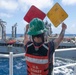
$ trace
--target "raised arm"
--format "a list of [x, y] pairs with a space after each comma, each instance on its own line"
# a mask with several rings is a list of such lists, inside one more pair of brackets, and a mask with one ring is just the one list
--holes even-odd
[[55, 48], [55, 49], [58, 48], [59, 45], [62, 40], [63, 40], [66, 28], [67, 28], [66, 24], [62, 23], [62, 29], [59, 35], [59, 37], [54, 40]]
[[29, 37], [27, 33], [29, 26], [29, 24], [26, 25], [26, 30], [24, 34], [24, 45], [26, 45], [29, 40]]

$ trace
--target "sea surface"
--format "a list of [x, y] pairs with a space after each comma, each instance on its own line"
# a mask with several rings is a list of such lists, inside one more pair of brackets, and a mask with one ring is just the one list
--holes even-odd
[[[65, 37], [76, 37], [76, 34], [65, 34]], [[23, 34], [17, 34], [16, 37], [19, 37], [25, 35]], [[6, 36], [12, 37], [12, 35], [10, 34], [6, 34]]]
[[[14, 57], [13, 68], [13, 75], [27, 75], [26, 65], [25, 58], [26, 57], [16, 57], [15, 59]], [[69, 67], [62, 68], [56, 69], [54, 71], [54, 75], [76, 75], [76, 66], [71, 66]], [[0, 58], [0, 75], [9, 75], [9, 59], [7, 58]], [[64, 60], [63, 58], [55, 58], [55, 65], [54, 66], [56, 67], [69, 64], [72, 63], [76, 63], [76, 61], [75, 60], [67, 59]]]
[[[14, 57], [13, 60], [13, 75], [27, 75], [26, 65], [25, 58], [26, 57]], [[76, 75], [76, 66], [70, 66], [68, 67], [56, 69], [54, 69], [54, 75]], [[9, 59], [7, 58], [1, 58], [0, 56], [0, 75], [9, 75]], [[76, 63], [76, 60], [68, 59], [56, 57], [55, 60], [54, 68], [55, 67], [57, 67], [65, 65], [72, 63], [72, 64], [75, 63]], [[74, 36], [75, 38], [76, 34], [67, 34], [64, 36], [70, 36], [68, 37]], [[23, 34], [18, 34], [17, 37], [23, 36]], [[7, 34], [7, 36], [11, 37], [11, 34]]]
[[[14, 63], [13, 61], [13, 75], [27, 75], [26, 70], [26, 65], [25, 58], [23, 57], [17, 57], [13, 59]], [[9, 75], [9, 59], [7, 58], [0, 58], [0, 75]]]
[[[17, 34], [16, 37], [24, 36], [24, 34]], [[12, 37], [12, 34], [6, 34], [6, 36], [11, 37]]]

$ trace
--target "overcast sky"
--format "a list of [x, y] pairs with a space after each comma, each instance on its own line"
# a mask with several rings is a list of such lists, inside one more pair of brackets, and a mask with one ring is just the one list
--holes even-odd
[[[16, 23], [17, 23], [17, 31], [18, 35], [19, 33], [23, 34], [24, 32], [24, 28], [27, 23], [28, 22], [24, 21], [24, 19], [23, 19], [26, 14], [32, 5], [34, 5], [47, 14], [47, 13], [53, 6], [57, 1], [67, 13], [68, 14], [68, 18], [63, 22], [67, 24], [67, 28], [66, 33], [69, 34], [76, 34], [76, 0], [0, 0], [0, 19], [2, 19], [2, 20], [7, 22], [6, 29], [6, 33], [8, 33], [6, 34], [11, 33], [12, 29], [11, 31], [13, 25]], [[60, 33], [61, 27], [61, 23], [57, 28], [55, 27], [54, 26], [51, 22], [52, 21], [49, 21], [49, 20], [46, 16], [44, 20], [44, 21], [48, 20], [52, 25], [52, 29], [53, 33]]]

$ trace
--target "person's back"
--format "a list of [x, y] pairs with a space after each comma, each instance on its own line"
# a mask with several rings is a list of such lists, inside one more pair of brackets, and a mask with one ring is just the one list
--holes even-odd
[[[35, 18], [30, 22], [29, 27], [29, 31], [27, 33], [32, 36], [32, 42], [28, 42], [28, 36], [26, 33], [24, 43], [25, 44], [26, 52], [25, 56], [26, 56], [27, 71], [27, 74], [30, 75], [51, 75], [53, 67], [53, 63], [52, 58], [53, 58], [53, 54], [55, 50], [59, 45], [59, 44], [63, 38], [64, 34], [63, 32], [65, 31], [66, 27], [66, 25], [65, 24], [61, 24], [63, 25], [61, 33], [59, 37], [58, 38], [58, 39], [53, 40], [55, 41], [50, 41], [47, 43], [44, 42], [44, 34], [46, 30], [45, 25], [44, 27], [44, 22], [41, 20], [37, 18]], [[27, 25], [26, 27], [28, 28]]]

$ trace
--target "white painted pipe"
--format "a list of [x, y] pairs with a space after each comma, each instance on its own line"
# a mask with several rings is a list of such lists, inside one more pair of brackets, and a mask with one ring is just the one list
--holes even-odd
[[76, 48], [66, 48], [62, 49], [58, 49], [54, 50], [57, 52], [66, 51], [71, 51], [76, 50]]
[[9, 55], [7, 54], [0, 54], [0, 57], [4, 57], [9, 58]]
[[13, 75], [13, 52], [10, 52], [9, 59], [9, 75]]
[[[55, 65], [55, 52], [53, 55], [53, 65]], [[52, 75], [54, 75], [54, 67], [53, 70]]]
[[21, 53], [17, 54], [14, 54], [13, 57], [16, 57], [25, 56], [25, 53]]

